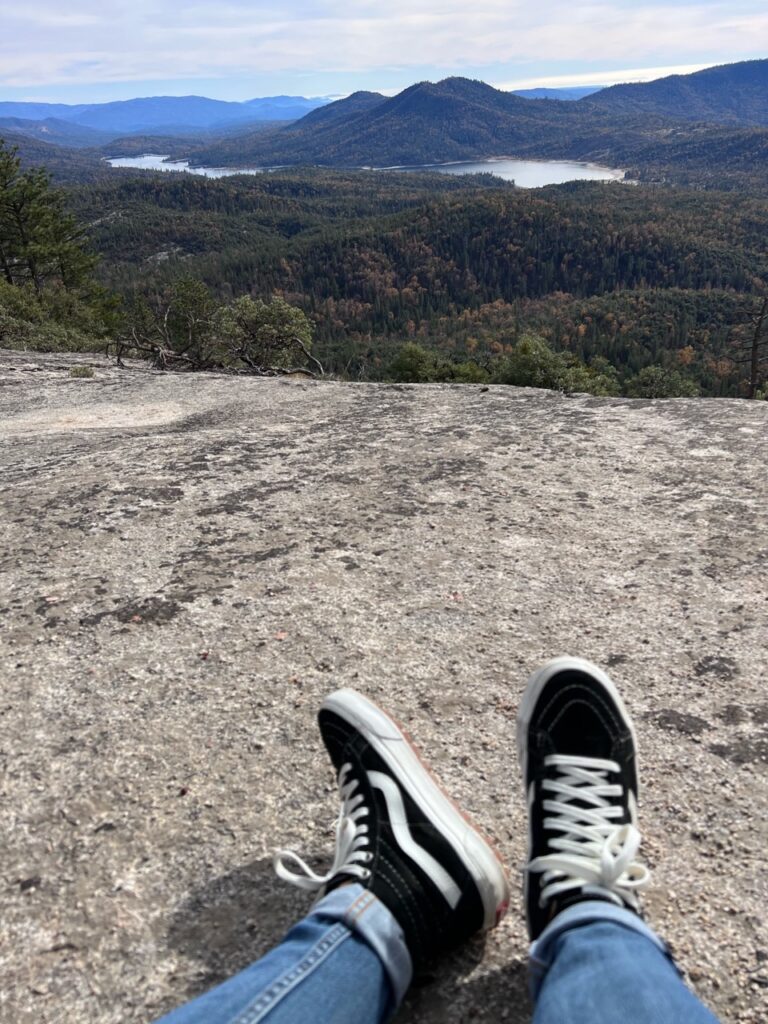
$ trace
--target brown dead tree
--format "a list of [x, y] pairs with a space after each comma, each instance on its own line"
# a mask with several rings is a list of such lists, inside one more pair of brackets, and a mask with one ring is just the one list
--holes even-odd
[[768, 296], [760, 296], [758, 308], [746, 312], [746, 320], [737, 336], [737, 343], [742, 357], [735, 360], [736, 364], [748, 366], [748, 377], [746, 381], [748, 389], [748, 399], [755, 399], [760, 388], [768, 375], [768, 333], [766, 329], [768, 322]]

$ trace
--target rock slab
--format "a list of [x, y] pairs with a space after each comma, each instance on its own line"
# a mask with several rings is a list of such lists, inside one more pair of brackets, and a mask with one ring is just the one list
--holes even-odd
[[[577, 653], [610, 668], [640, 734], [644, 853], [656, 881], [645, 901], [649, 921], [668, 939], [692, 986], [725, 1023], [764, 1021], [768, 1008], [767, 870], [768, 810], [768, 404], [721, 400], [629, 401], [501, 387], [399, 386], [163, 374], [136, 367], [120, 370], [97, 358], [0, 353], [0, 586], [2, 822], [2, 1020], [19, 1024], [122, 1024], [149, 1021], [240, 969], [276, 942], [308, 903], [272, 876], [269, 853], [277, 845], [327, 857], [337, 805], [333, 778], [313, 721], [322, 695], [341, 685], [362, 689], [403, 720], [449, 791], [495, 839], [516, 882], [525, 857], [524, 809], [514, 752], [514, 713], [528, 673], [554, 654]], [[500, 929], [451, 957], [432, 981], [414, 990], [398, 1017], [402, 1022], [526, 1021], [525, 936], [518, 896]], [[93, 379], [69, 378], [77, 361], [95, 366]]]

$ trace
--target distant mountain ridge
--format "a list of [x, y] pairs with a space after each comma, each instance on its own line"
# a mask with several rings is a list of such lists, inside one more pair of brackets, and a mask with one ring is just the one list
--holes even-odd
[[11, 134], [37, 139], [45, 143], [74, 148], [87, 148], [105, 145], [115, 136], [115, 132], [105, 132], [54, 117], [49, 117], [39, 120], [0, 116], [0, 134]]
[[280, 96], [251, 99], [242, 103], [216, 100], [198, 96], [160, 96], [86, 105], [74, 105], [13, 102], [0, 102], [0, 118], [19, 118], [29, 121], [42, 121], [50, 118], [115, 135], [123, 134], [167, 131], [171, 133], [193, 129], [217, 129], [230, 125], [247, 127], [249, 123], [265, 121], [293, 121], [328, 103], [327, 99], [310, 99], [303, 97]]
[[386, 166], [468, 159], [481, 155], [510, 154], [543, 126], [552, 131], [580, 118], [574, 103], [561, 103], [545, 100], [529, 100], [496, 89], [480, 81], [454, 77], [436, 83], [418, 82], [391, 98], [374, 93], [357, 93], [331, 104], [282, 129], [257, 135], [245, 133], [191, 154], [194, 164], [263, 165], [310, 163], [331, 166]]
[[[154, 96], [106, 103], [73, 105], [0, 101], [0, 127], [9, 128], [8, 118], [48, 123], [39, 128], [40, 137], [60, 145], [86, 146], [86, 132], [68, 134], [63, 122], [117, 137], [130, 134], [183, 135], [196, 131], [246, 130], [257, 123], [294, 122], [269, 136], [259, 133], [258, 147], [249, 147], [246, 137], [233, 145], [216, 145], [218, 157], [226, 162], [251, 160], [271, 152], [270, 160], [329, 163], [363, 161], [396, 159], [405, 162], [422, 159], [446, 160], [502, 154], [499, 148], [529, 139], [534, 125], [564, 125], [601, 114], [744, 125], [768, 125], [768, 60], [754, 60], [712, 68], [688, 75], [669, 76], [649, 83], [616, 85], [597, 90], [593, 87], [500, 91], [482, 82], [456, 77], [436, 83], [418, 82], [392, 97], [362, 90], [338, 101], [283, 95], [233, 102], [198, 96]], [[390, 133], [385, 144], [374, 145], [368, 131]], [[401, 130], [427, 132], [421, 140], [396, 137]], [[17, 131], [32, 136], [36, 132], [29, 124], [15, 125]], [[92, 135], [92, 145], [105, 142]], [[317, 133], [332, 129], [323, 139]], [[445, 135], [441, 147], [436, 135]], [[396, 123], [405, 116], [406, 126]]]
[[386, 101], [386, 97], [378, 92], [358, 91], [342, 99], [330, 103], [311, 112], [303, 117], [300, 122], [303, 130], [310, 126], [327, 126], [334, 122], [347, 119], [355, 114], [371, 110]]

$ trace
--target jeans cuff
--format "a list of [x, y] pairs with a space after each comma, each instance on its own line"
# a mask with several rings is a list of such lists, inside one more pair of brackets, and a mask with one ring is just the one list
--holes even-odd
[[317, 902], [311, 913], [336, 921], [342, 922], [369, 945], [381, 960], [392, 987], [395, 1006], [399, 1006], [410, 984], [413, 974], [412, 960], [406, 945], [403, 931], [390, 911], [375, 895], [357, 882], [337, 888]]
[[543, 980], [554, 959], [557, 940], [565, 931], [588, 924], [606, 921], [615, 923], [641, 934], [655, 945], [664, 955], [670, 956], [665, 944], [659, 937], [637, 914], [625, 908], [603, 900], [586, 900], [573, 905], [554, 917], [541, 934], [538, 939], [531, 944], [529, 953], [530, 985], [532, 994], [535, 999]]

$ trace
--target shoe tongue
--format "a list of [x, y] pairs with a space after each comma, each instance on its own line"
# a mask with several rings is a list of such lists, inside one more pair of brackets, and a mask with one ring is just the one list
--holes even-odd
[[[570, 791], [567, 796], [563, 794], [558, 794], [557, 799], [576, 811], [584, 810], [592, 812], [596, 810], [596, 803], [592, 793], [593, 789], [592, 780], [581, 782], [572, 776], [569, 766], [560, 764], [551, 764], [547, 767], [546, 774], [549, 779], [562, 782], [567, 779]], [[592, 772], [594, 781], [610, 783], [616, 780], [612, 773], [599, 766], [592, 767], [587, 763], [580, 767]], [[552, 835], [562, 836], [562, 829], [551, 829]], [[581, 753], [574, 756], [585, 757]], [[577, 795], [570, 795], [573, 791]]]
[[600, 720], [592, 707], [585, 703], [575, 703], [569, 711], [569, 715], [562, 718], [561, 722], [552, 727], [551, 733], [554, 749], [557, 753], [603, 759], [611, 758], [613, 750], [613, 740], [609, 731]]
[[[566, 799], [562, 798], [569, 808], [573, 808], [577, 812], [581, 810], [588, 811], [595, 811], [595, 802], [581, 797], [569, 797]], [[561, 829], [555, 829], [551, 830], [547, 829], [548, 834], [560, 837], [563, 834]], [[552, 770], [551, 778], [559, 779], [562, 777], [561, 770]]]

